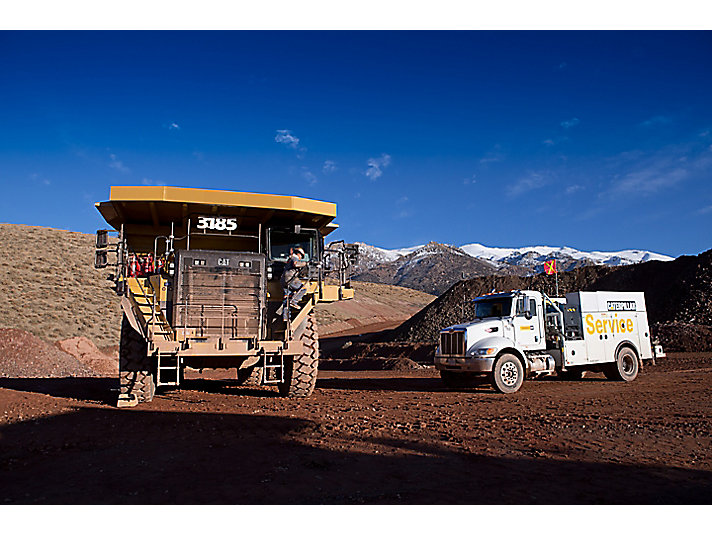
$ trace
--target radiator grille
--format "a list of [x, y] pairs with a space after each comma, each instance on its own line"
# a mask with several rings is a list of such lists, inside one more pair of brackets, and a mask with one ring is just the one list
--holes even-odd
[[[235, 339], [260, 338], [264, 300], [264, 260], [251, 257], [248, 263], [243, 255], [229, 255], [229, 267], [216, 265], [216, 254], [188, 252], [180, 263], [180, 274], [177, 281], [175, 308], [175, 327], [193, 329], [198, 336], [218, 336]], [[218, 256], [228, 256], [224, 252]]]
[[455, 331], [442, 332], [440, 335], [440, 353], [443, 355], [455, 355], [464, 356], [465, 352], [465, 331]]

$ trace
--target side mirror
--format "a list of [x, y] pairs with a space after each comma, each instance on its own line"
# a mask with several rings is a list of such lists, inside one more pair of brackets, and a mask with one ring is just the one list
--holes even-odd
[[108, 245], [108, 230], [97, 230], [96, 235], [96, 249], [105, 249]]
[[107, 251], [103, 250], [97, 250], [95, 253], [95, 261], [94, 268], [99, 269], [107, 267], [108, 263]]

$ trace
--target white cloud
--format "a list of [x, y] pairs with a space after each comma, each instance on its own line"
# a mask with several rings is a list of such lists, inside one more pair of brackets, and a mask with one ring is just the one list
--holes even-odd
[[584, 187], [580, 185], [576, 184], [577, 185], [571, 185], [566, 188], [565, 191], [566, 194], [569, 195], [573, 194], [584, 189]]
[[334, 161], [330, 160], [326, 160], [323, 165], [322, 167], [322, 171], [324, 174], [328, 174], [333, 172], [338, 169]]
[[171, 130], [179, 130], [181, 129], [179, 125], [175, 122], [173, 122], [169, 124], [168, 129]]
[[306, 167], [302, 167], [301, 173], [302, 177], [306, 180], [309, 186], [313, 186], [317, 184], [318, 181], [315, 175]]
[[558, 65], [558, 69], [561, 70], [565, 69], [568, 66], [566, 62], [562, 62]]
[[109, 154], [110, 160], [109, 167], [121, 172], [126, 173], [131, 173], [130, 169], [124, 165], [122, 161], [118, 159], [116, 155], [112, 153], [113, 154]]
[[671, 123], [672, 119], [668, 116], [658, 115], [659, 116], [654, 116], [642, 122], [641, 125], [647, 127], [659, 125], [665, 125]]
[[703, 215], [705, 214], [712, 213], [712, 205], [708, 205], [708, 206], [702, 208], [698, 210], [697, 209], [697, 214]]
[[392, 159], [390, 155], [384, 153], [378, 158], [369, 158], [367, 162], [368, 167], [364, 174], [369, 177], [370, 180], [373, 181], [377, 180], [383, 174], [383, 170], [390, 165]]
[[504, 160], [504, 155], [500, 146], [502, 145], [496, 144], [491, 151], [487, 152], [484, 157], [479, 160], [479, 164], [485, 164], [499, 162]]
[[555, 143], [555, 141], [551, 139], [547, 139], [543, 141], [543, 145], [544, 144], [548, 146], [553, 146]]
[[510, 196], [517, 196], [545, 186], [549, 183], [549, 177], [544, 174], [535, 172], [530, 172], [529, 175], [518, 180], [513, 184], [507, 187], [507, 194]]
[[142, 185], [149, 185], [162, 186], [167, 185], [165, 182], [157, 181], [152, 180], [147, 178], [143, 178], [142, 181]]
[[649, 195], [670, 187], [685, 179], [688, 175], [688, 170], [681, 168], [661, 168], [661, 166], [654, 165], [649, 168], [629, 173], [615, 183], [612, 189], [612, 193], [627, 194], [636, 194]]
[[275, 141], [278, 143], [286, 145], [296, 150], [299, 148], [300, 139], [293, 134], [290, 130], [276, 130]]
[[560, 124], [563, 128], [568, 129], [577, 125], [581, 122], [578, 118], [574, 117], [574, 118], [562, 121]]

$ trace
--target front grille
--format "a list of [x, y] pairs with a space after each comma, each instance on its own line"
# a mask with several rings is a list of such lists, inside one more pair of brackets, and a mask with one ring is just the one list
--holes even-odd
[[225, 251], [186, 251], [180, 250], [178, 256], [178, 267], [175, 285], [174, 318], [174, 327], [192, 330], [197, 337], [216, 336], [234, 339], [261, 338], [265, 297], [264, 278], [264, 257], [256, 254]]
[[455, 331], [442, 332], [440, 335], [440, 353], [443, 355], [455, 355], [464, 356], [465, 352], [465, 331]]

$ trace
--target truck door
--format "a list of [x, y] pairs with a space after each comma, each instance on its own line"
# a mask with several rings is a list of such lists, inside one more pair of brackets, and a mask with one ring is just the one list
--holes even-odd
[[545, 345], [542, 340], [541, 317], [542, 313], [536, 299], [525, 297], [527, 296], [518, 296], [516, 300], [514, 323], [515, 339], [524, 349], [533, 350], [542, 349]]

